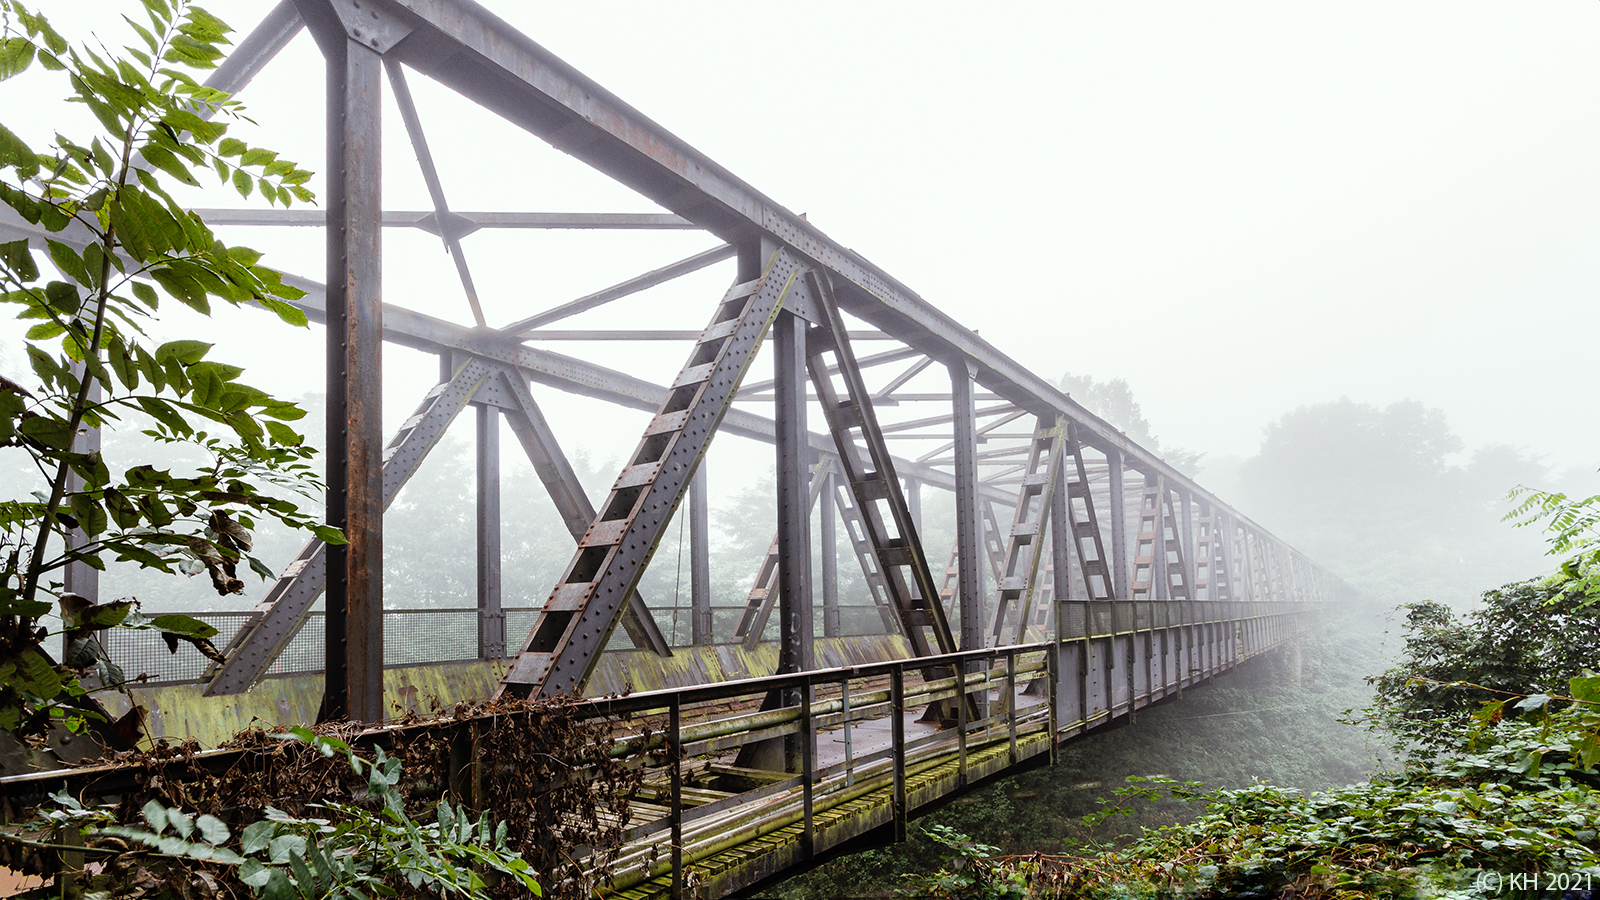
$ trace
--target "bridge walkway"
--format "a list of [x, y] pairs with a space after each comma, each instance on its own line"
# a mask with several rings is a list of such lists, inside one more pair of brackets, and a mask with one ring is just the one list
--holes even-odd
[[[602, 896], [631, 899], [725, 897], [805, 867], [838, 848], [904, 839], [908, 820], [991, 778], [1052, 762], [1058, 745], [1205, 682], [1310, 630], [1319, 611], [1311, 605], [1218, 604], [1215, 614], [1177, 617], [1114, 615], [1121, 627], [1073, 629], [1083, 637], [643, 694], [593, 702], [602, 714], [625, 716], [641, 730], [621, 741], [619, 753], [647, 752], [646, 787], [633, 806], [622, 849]], [[765, 768], [740, 764], [740, 751], [766, 745]], [[750, 712], [774, 692], [786, 692], [792, 706]], [[985, 698], [971, 722], [957, 695]], [[930, 705], [946, 711], [943, 721], [928, 721]], [[781, 745], [791, 742], [787, 768]], [[959, 686], [955, 671], [968, 668]]]

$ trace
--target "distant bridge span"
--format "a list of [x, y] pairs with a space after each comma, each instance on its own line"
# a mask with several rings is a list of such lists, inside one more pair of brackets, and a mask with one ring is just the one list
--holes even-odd
[[[656, 690], [609, 702], [615, 711], [673, 708], [676, 751], [701, 760], [663, 768], [656, 813], [644, 806], [636, 837], [676, 849], [617, 885], [628, 896], [683, 893], [686, 875], [712, 895], [730, 892], [884, 826], [900, 834], [910, 813], [977, 780], [1053, 753], [1058, 742], [1200, 682], [1307, 629], [1317, 611], [1351, 593], [1336, 578], [854, 252], [756, 190], [476, 4], [463, 0], [289, 0], [270, 11], [210, 82], [240, 92], [306, 26], [329, 64], [329, 177], [321, 211], [202, 211], [216, 225], [329, 226], [325, 279], [297, 279], [308, 316], [327, 325], [329, 520], [351, 538], [346, 548], [309, 543], [252, 613], [237, 615], [223, 663], [187, 673], [192, 695], [241, 702], [320, 621], [324, 638], [301, 669], [323, 669], [322, 715], [377, 722], [386, 716], [382, 535], [384, 511], [460, 413], [473, 406], [478, 420], [477, 606], [427, 631], [432, 641], [466, 636], [480, 682], [523, 697], [598, 690], [621, 657]], [[665, 213], [451, 212], [406, 81], [408, 70], [436, 80], [637, 192]], [[721, 243], [697, 255], [509, 323], [486, 323], [461, 242], [480, 228], [703, 230]], [[714, 437], [724, 431], [776, 446], [774, 538], [741, 607], [713, 615], [704, 459]], [[573, 557], [541, 606], [508, 611], [501, 603], [499, 421], [505, 418], [577, 543]], [[533, 391], [560, 389], [653, 415], [600, 504], [586, 496]], [[381, 234], [384, 228], [419, 227], [442, 237], [461, 276], [467, 325], [384, 302]], [[551, 328], [567, 319], [698, 270], [726, 263], [732, 285], [676, 329]], [[691, 584], [687, 641], [666, 634], [639, 582], [676, 515], [688, 515]], [[379, 112], [386, 83], [400, 110], [435, 208], [408, 212], [382, 210]], [[437, 355], [440, 381], [394, 435], [381, 434], [381, 345], [386, 340]], [[546, 347], [553, 342], [678, 341], [691, 347], [677, 376], [662, 384]], [[925, 547], [920, 498], [925, 487], [955, 494], [955, 546]], [[696, 704], [763, 697], [768, 710], [718, 725], [694, 717]], [[752, 790], [684, 789], [684, 777], [757, 784]], [[0, 218], [0, 236], [40, 238], [36, 226]], [[69, 589], [95, 596], [94, 571], [69, 572]], [[608, 647], [619, 625], [635, 650]], [[770, 372], [750, 368], [770, 345]], [[861, 574], [841, 580], [841, 556]]]

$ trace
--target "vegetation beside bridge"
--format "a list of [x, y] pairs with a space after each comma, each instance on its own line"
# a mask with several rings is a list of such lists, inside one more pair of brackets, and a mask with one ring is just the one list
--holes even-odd
[[[1593, 592], [1599, 496], [1579, 501], [1535, 492], [1521, 508], [1524, 519], [1546, 518], [1561, 565], [1555, 574], [1485, 592], [1481, 605], [1460, 616], [1437, 602], [1404, 605], [1404, 649], [1394, 665], [1374, 678], [1376, 700], [1353, 719], [1334, 724], [1311, 690], [1329, 683], [1311, 681], [1254, 695], [1300, 700], [1300, 710], [1241, 720], [1237, 733], [1197, 736], [1190, 726], [1193, 704], [1079, 746], [1089, 767], [1038, 773], [1051, 791], [1041, 803], [1015, 808], [1016, 786], [997, 787], [981, 812], [952, 811], [926, 830], [924, 844], [849, 861], [785, 886], [788, 897], [820, 896], [844, 883], [877, 880], [880, 894], [940, 898], [1191, 896], [1318, 897], [1419, 896], [1591, 896], [1600, 871], [1600, 678], [1592, 669], [1600, 633], [1600, 597]], [[1330, 750], [1354, 763], [1354, 741], [1383, 736], [1404, 764], [1348, 786], [1306, 791], [1339, 770], [1310, 750], [1290, 761], [1254, 745], [1274, 741]], [[1365, 629], [1336, 626], [1306, 649], [1313, 675], [1352, 685], [1347, 667], [1372, 663], [1358, 654], [1377, 637]], [[1068, 780], [1141, 770], [1096, 809], [1083, 813], [1061, 794]], [[1177, 778], [1147, 764], [1175, 748], [1189, 751]], [[1257, 760], [1262, 778], [1244, 785], [1230, 766]], [[1053, 811], [1079, 813], [1074, 822], [1045, 821]], [[885, 867], [909, 873], [894, 883], [881, 879]]]

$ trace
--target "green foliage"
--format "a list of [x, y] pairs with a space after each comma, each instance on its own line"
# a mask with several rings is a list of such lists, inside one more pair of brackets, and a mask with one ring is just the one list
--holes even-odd
[[1309, 796], [1269, 785], [1198, 795], [1190, 788], [1168, 782], [1119, 790], [1135, 796], [1178, 796], [1206, 801], [1207, 813], [1191, 823], [1147, 834], [1114, 860], [1117, 879], [1133, 879], [1164, 891], [1183, 886], [1233, 894], [1249, 890], [1277, 893], [1290, 885], [1301, 895], [1342, 891], [1376, 894], [1423, 880], [1438, 886], [1463, 886], [1474, 872], [1600, 872], [1600, 841], [1595, 830], [1600, 811], [1597, 729], [1600, 725], [1600, 678], [1574, 681], [1572, 702], [1568, 708], [1528, 720], [1494, 721], [1499, 707], [1488, 707], [1463, 756], [1444, 756], [1391, 777]]
[[1161, 455], [1167, 462], [1182, 472], [1192, 475], [1198, 473], [1204, 453], [1172, 447], [1163, 448], [1125, 379], [1098, 380], [1090, 376], [1065, 373], [1059, 381], [1059, 386], [1069, 397], [1108, 422], [1138, 444]]
[[[310, 805], [328, 811], [330, 817], [292, 816], [268, 806], [264, 818], [242, 828], [236, 839], [225, 823], [210, 814], [193, 816], [153, 799], [142, 805], [143, 828], [108, 824], [108, 812], [86, 809], [68, 794], [53, 795], [58, 807], [43, 814], [57, 829], [78, 826], [94, 850], [113, 838], [150, 848], [165, 864], [136, 870], [144, 883], [170, 885], [205, 885], [200, 896], [222, 896], [216, 877], [194, 878], [196, 872], [223, 867], [254, 895], [270, 900], [314, 900], [396, 895], [402, 891], [483, 900], [490, 898], [487, 874], [510, 879], [533, 896], [541, 896], [541, 888], [529, 864], [507, 845], [507, 823], [492, 821], [487, 813], [475, 817], [441, 799], [432, 822], [418, 823], [406, 813], [400, 790], [402, 762], [376, 747], [372, 761], [358, 756], [345, 742], [298, 727], [277, 737], [307, 742], [326, 757], [341, 756], [367, 785], [366, 804], [332, 803]], [[122, 885], [90, 885], [115, 890]]]
[[[1600, 678], [1589, 676], [1571, 683], [1572, 697], [1529, 698], [1530, 717], [1512, 722], [1497, 719], [1498, 707], [1485, 707], [1464, 756], [1437, 759], [1384, 778], [1310, 795], [1264, 783], [1238, 789], [1208, 791], [1164, 777], [1134, 778], [1090, 818], [1098, 822], [1133, 803], [1180, 801], [1205, 803], [1205, 812], [1190, 822], [1145, 832], [1123, 850], [1100, 848], [1088, 856], [983, 857], [985, 883], [1025, 883], [1028, 897], [1150, 897], [1189, 896], [1378, 897], [1447, 894], [1460, 897], [1494, 896], [1497, 880], [1484, 873], [1559, 873], [1600, 877], [1600, 792], [1600, 734]], [[938, 893], [949, 872], [909, 878], [921, 897], [993, 895]], [[1568, 705], [1556, 712], [1543, 712], [1552, 698]]]
[[1563, 589], [1581, 598], [1585, 606], [1600, 600], [1600, 494], [1575, 500], [1562, 493], [1540, 491], [1518, 485], [1507, 498], [1520, 502], [1504, 517], [1521, 528], [1545, 521], [1548, 544], [1547, 555], [1558, 557], [1561, 561], [1557, 576], [1563, 583]]
[[1538, 563], [1539, 544], [1502, 527], [1506, 485], [1548, 477], [1544, 466], [1503, 445], [1477, 448], [1464, 464], [1456, 462], [1464, 446], [1441, 411], [1411, 400], [1380, 408], [1344, 399], [1301, 407], [1269, 424], [1257, 454], [1243, 463], [1239, 471], [1238, 505], [1264, 526], [1333, 571], [1367, 597], [1387, 605], [1430, 599], [1463, 606], [1486, 587], [1522, 577]]
[[[195, 78], [222, 59], [229, 27], [188, 0], [140, 0], [144, 22], [124, 17], [135, 38], [117, 57], [101, 46], [71, 46], [43, 17], [16, 0], [0, 0], [0, 81], [37, 66], [60, 75], [71, 100], [89, 108], [100, 130], [71, 138], [60, 133], [43, 153], [0, 124], [0, 200], [42, 233], [47, 266], [25, 239], [0, 245], [0, 299], [31, 325], [25, 343], [33, 384], [0, 381], [0, 444], [28, 457], [16, 470], [39, 473], [31, 498], [0, 503], [0, 728], [26, 738], [46, 731], [53, 716], [91, 714], [74, 674], [94, 664], [113, 676], [85, 636], [127, 610], [84, 611], [63, 606], [73, 664], [57, 667], [43, 655], [38, 619], [51, 611], [60, 571], [75, 563], [103, 570], [108, 561], [124, 561], [165, 573], [207, 573], [218, 594], [240, 592], [239, 564], [269, 574], [251, 553], [257, 521], [273, 519], [339, 543], [338, 532], [317, 524], [292, 498], [313, 498], [319, 489], [302, 437], [287, 424], [305, 413], [240, 380], [243, 369], [209, 358], [210, 345], [193, 339], [153, 343], [144, 331], [164, 296], [206, 315], [214, 301], [265, 306], [290, 325], [305, 326], [305, 315], [287, 302], [301, 295], [248, 248], [227, 246], [167, 192], [168, 183], [194, 185], [205, 171], [240, 190], [284, 205], [314, 199], [305, 185], [311, 174], [265, 150], [226, 136], [229, 121], [243, 116], [240, 105]], [[133, 464], [121, 471], [77, 439], [83, 430], [130, 424], [159, 443], [192, 445], [210, 461], [192, 473]], [[158, 619], [138, 622], [175, 640], [201, 642], [211, 635], [200, 623]]]
[[1460, 617], [1438, 602], [1406, 604], [1405, 648], [1397, 664], [1372, 680], [1377, 689], [1372, 718], [1403, 742], [1435, 750], [1459, 748], [1470, 733], [1472, 717], [1481, 704], [1498, 696], [1559, 692], [1600, 657], [1600, 608], [1556, 578], [1514, 583], [1483, 593], [1481, 605]]
[[[1057, 764], [1014, 776], [956, 799], [923, 819], [998, 848], [998, 863], [1033, 867], [1032, 890], [1044, 890], [1055, 859], [1090, 859], [1128, 845], [1145, 831], [1189, 821], [1203, 812], [1203, 805], [1172, 796], [1119, 796], [1110, 791], [1129, 776], [1204, 784], [1214, 789], [1243, 789], [1259, 778], [1307, 791], [1324, 790], [1363, 780], [1386, 763], [1386, 744], [1362, 730], [1337, 723], [1342, 711], [1371, 702], [1365, 676], [1387, 664], [1381, 649], [1384, 620], [1371, 609], [1354, 608], [1302, 640], [1301, 664], [1286, 654], [1263, 657], [1202, 687], [1187, 689], [1181, 702], [1140, 709], [1137, 723], [1076, 739], [1062, 746]], [[771, 893], [792, 900], [828, 900], [843, 896], [887, 896], [906, 887], [902, 873], [947, 869], [948, 848], [915, 828], [905, 843], [845, 856], [786, 882]]]

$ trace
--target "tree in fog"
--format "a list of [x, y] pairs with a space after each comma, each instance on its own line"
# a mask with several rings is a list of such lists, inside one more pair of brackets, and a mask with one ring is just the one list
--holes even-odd
[[1413, 400], [1381, 408], [1345, 399], [1301, 407], [1269, 425], [1258, 453], [1242, 465], [1240, 509], [1372, 597], [1388, 602], [1431, 599], [1451, 603], [1467, 603], [1484, 589], [1522, 577], [1541, 567], [1536, 536], [1517, 533], [1501, 522], [1507, 491], [1517, 483], [1536, 483], [1546, 478], [1546, 467], [1509, 447], [1497, 445], [1476, 449], [1464, 463], [1452, 462], [1465, 448], [1440, 411]]
[[1159, 455], [1166, 462], [1191, 477], [1198, 475], [1204, 453], [1175, 447], [1163, 448], [1125, 379], [1120, 378], [1102, 381], [1086, 375], [1075, 375], [1069, 372], [1063, 375], [1058, 384], [1061, 390], [1092, 413], [1104, 419], [1137, 444]]

